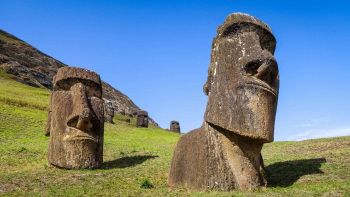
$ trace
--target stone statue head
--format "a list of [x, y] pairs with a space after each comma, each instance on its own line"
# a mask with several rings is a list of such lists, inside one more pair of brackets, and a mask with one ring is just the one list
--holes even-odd
[[114, 115], [115, 111], [115, 110], [111, 101], [105, 101], [104, 104], [104, 115], [105, 113], [104, 121], [110, 123], [114, 123], [113, 120]]
[[274, 56], [276, 41], [270, 28], [260, 20], [245, 14], [238, 13], [228, 16], [223, 25], [220, 26], [212, 44], [211, 61], [208, 74], [208, 79], [203, 89], [208, 96], [208, 101], [205, 116], [205, 121], [219, 127], [242, 136], [247, 137], [265, 142], [269, 142], [273, 141], [275, 116], [277, 104], [279, 84], [279, 77], [278, 66]]
[[137, 117], [136, 126], [139, 127], [146, 127], [147, 129], [148, 125], [148, 112], [140, 110], [140, 111], [137, 112]]
[[58, 71], [53, 80], [53, 89], [51, 97], [50, 115], [49, 119], [50, 141], [48, 155], [49, 163], [58, 167], [70, 169], [89, 168], [94, 168], [99, 167], [103, 160], [104, 115], [101, 81], [99, 75], [93, 72], [84, 69], [71, 67], [61, 67]]
[[170, 124], [170, 131], [176, 132], [180, 133], [181, 132], [180, 129], [180, 125], [178, 121], [171, 121]]

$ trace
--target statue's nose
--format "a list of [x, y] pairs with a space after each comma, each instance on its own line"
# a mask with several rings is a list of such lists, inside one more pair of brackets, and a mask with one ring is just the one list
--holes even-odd
[[80, 113], [79, 118], [77, 123], [76, 128], [83, 131], [87, 131], [91, 129], [92, 127], [90, 111], [89, 109], [84, 109], [82, 113]]
[[91, 129], [92, 127], [92, 121], [91, 123], [92, 117], [92, 111], [89, 104], [86, 87], [81, 83], [77, 83], [71, 87], [72, 94], [73, 100], [73, 108], [72, 115], [69, 119], [68, 122], [68, 126], [77, 128], [78, 129], [82, 131], [87, 131]]
[[276, 60], [272, 57], [266, 57], [268, 58], [261, 59], [257, 59], [250, 62], [245, 65], [244, 68], [245, 71], [248, 76], [252, 76], [268, 84], [273, 87], [277, 86], [276, 85], [276, 80], [278, 77], [278, 68]]

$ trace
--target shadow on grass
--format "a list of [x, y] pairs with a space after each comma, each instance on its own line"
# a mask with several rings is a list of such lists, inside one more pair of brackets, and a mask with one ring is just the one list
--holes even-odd
[[324, 173], [320, 170], [321, 164], [326, 162], [326, 158], [316, 158], [314, 159], [309, 159], [297, 160], [278, 162], [270, 165], [266, 167], [266, 172], [268, 184], [268, 187], [287, 187], [291, 185], [295, 182], [301, 177], [305, 175], [314, 174], [322, 174]]
[[128, 156], [109, 161], [103, 163], [101, 168], [104, 169], [123, 168], [132, 167], [140, 164], [144, 162], [149, 159], [153, 159], [159, 156], [147, 155], [143, 155], [141, 156]]

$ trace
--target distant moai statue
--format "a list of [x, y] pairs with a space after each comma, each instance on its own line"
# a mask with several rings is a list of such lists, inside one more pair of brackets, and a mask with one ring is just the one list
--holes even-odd
[[113, 106], [111, 101], [106, 101], [104, 102], [105, 118], [104, 117], [105, 122], [106, 122], [114, 124], [113, 119], [115, 111], [114, 107]]
[[148, 128], [148, 112], [141, 110], [137, 112], [137, 117], [136, 126], [139, 127], [144, 127]]
[[99, 168], [103, 161], [104, 118], [101, 81], [99, 75], [93, 72], [81, 68], [69, 67], [61, 67], [53, 79], [53, 90], [51, 96], [50, 109], [48, 127], [48, 132], [50, 135], [50, 139], [48, 151], [48, 160], [51, 165], [61, 168], [70, 169]]
[[234, 189], [250, 189], [263, 187], [267, 184], [263, 173], [263, 162], [261, 154], [263, 143], [273, 142], [274, 126], [279, 86], [279, 75], [277, 63], [273, 55], [275, 50], [276, 41], [270, 28], [260, 20], [246, 14], [236, 13], [228, 16], [223, 25], [219, 26], [217, 33], [212, 45], [211, 58], [208, 75], [208, 79], [204, 87], [204, 91], [208, 96], [208, 100], [203, 125], [198, 129], [192, 131], [182, 136], [177, 144], [172, 161], [168, 182], [169, 186], [182, 186], [194, 190], [205, 190], [210, 189], [227, 191]]
[[170, 122], [170, 131], [180, 133], [181, 132], [180, 127], [180, 125], [178, 121], [173, 120], [173, 121]]
[[50, 136], [51, 120], [52, 107], [51, 106], [52, 99], [52, 95], [50, 95], [49, 104], [48, 117], [46, 125], [44, 132], [45, 137], [46, 136]]

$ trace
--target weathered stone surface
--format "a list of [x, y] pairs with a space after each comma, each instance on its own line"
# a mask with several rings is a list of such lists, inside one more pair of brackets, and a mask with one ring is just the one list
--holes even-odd
[[139, 127], [144, 127], [148, 128], [148, 112], [144, 111], [140, 110], [142, 111], [138, 111], [137, 116], [136, 126]]
[[103, 162], [104, 115], [102, 95], [102, 90], [100, 77], [95, 73], [84, 69], [71, 67], [64, 67], [59, 69], [53, 80], [53, 91], [51, 97], [48, 128], [50, 135], [50, 139], [48, 153], [48, 159], [50, 164], [57, 167], [69, 169], [94, 168], [98, 168]]
[[274, 125], [279, 84], [278, 66], [273, 55], [275, 48], [276, 41], [269, 27], [261, 21], [246, 14], [237, 13], [229, 15], [223, 24], [218, 29], [218, 33], [213, 42], [207, 82], [204, 86], [204, 92], [209, 96], [205, 114], [204, 122], [201, 128], [192, 131], [181, 137], [175, 150], [171, 166], [168, 182], [170, 186], [183, 186], [193, 190], [202, 190], [211, 189], [228, 191], [234, 189], [251, 189], [266, 186], [266, 181], [263, 175], [263, 161], [261, 155], [261, 150], [264, 143], [273, 141]]
[[[0, 68], [6, 72], [13, 75], [13, 78], [18, 81], [25, 84], [36, 87], [42, 87], [52, 89], [52, 77], [56, 74], [58, 69], [67, 65], [47, 55], [23, 41], [8, 33], [0, 29]], [[135, 114], [133, 117], [137, 117], [135, 113], [141, 109], [126, 95], [104, 82], [102, 82], [103, 92], [103, 98], [111, 102], [115, 109], [115, 113], [119, 113], [124, 112], [125, 115]], [[153, 119], [149, 117], [150, 124], [157, 125], [157, 124]]]
[[171, 121], [170, 124], [170, 131], [180, 133], [181, 132], [180, 125], [178, 121]]

